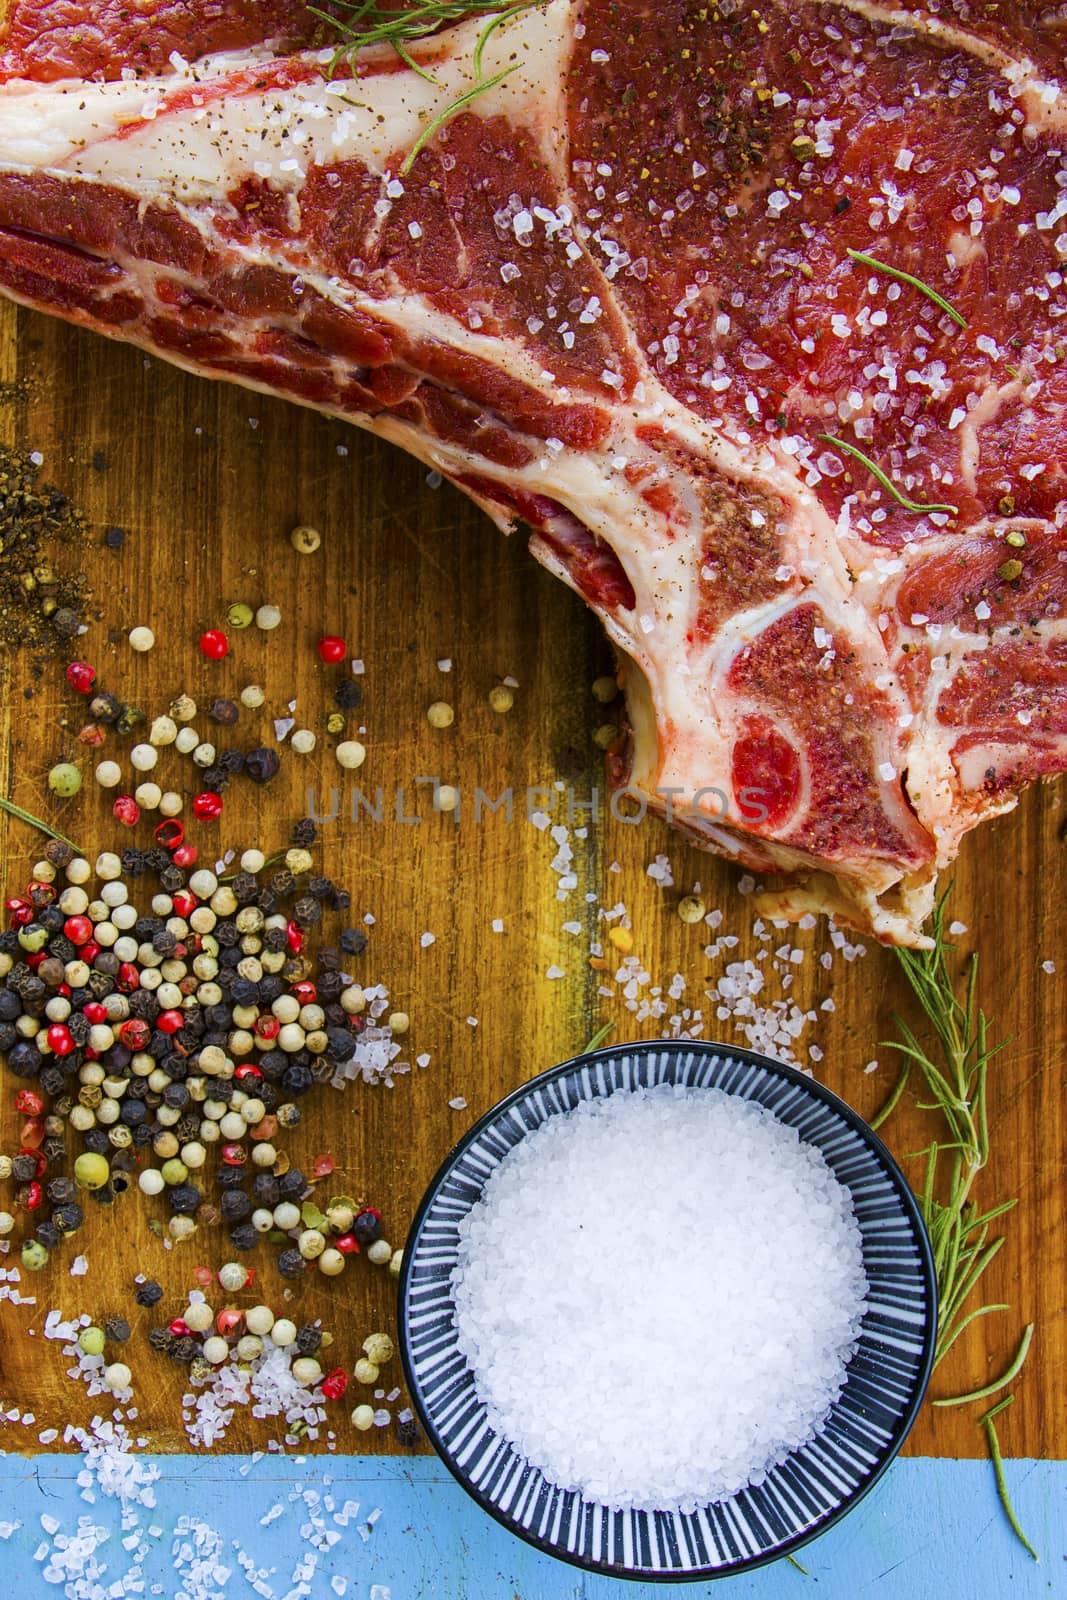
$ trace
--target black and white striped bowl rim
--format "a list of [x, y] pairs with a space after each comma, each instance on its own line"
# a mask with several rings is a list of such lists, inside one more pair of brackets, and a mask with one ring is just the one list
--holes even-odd
[[[399, 1289], [399, 1321], [403, 1363], [414, 1406], [445, 1465], [481, 1506], [516, 1535], [553, 1556], [596, 1573], [649, 1581], [675, 1581], [733, 1575], [786, 1555], [837, 1521], [872, 1487], [896, 1455], [915, 1418], [930, 1374], [936, 1330], [936, 1286], [929, 1242], [911, 1189], [884, 1145], [846, 1103], [816, 1081], [763, 1055], [733, 1046], [677, 1041], [602, 1048], [544, 1072], [509, 1095], [475, 1124], [451, 1152], [429, 1187], [408, 1237]], [[526, 1133], [584, 1099], [663, 1083], [717, 1088], [765, 1106], [819, 1149], [836, 1176], [852, 1193], [869, 1285], [868, 1306], [843, 1392], [817, 1438], [770, 1472], [763, 1484], [690, 1513], [616, 1511], [552, 1484], [489, 1425], [465, 1359], [457, 1349], [450, 1288], [461, 1219], [478, 1199], [493, 1168]]]

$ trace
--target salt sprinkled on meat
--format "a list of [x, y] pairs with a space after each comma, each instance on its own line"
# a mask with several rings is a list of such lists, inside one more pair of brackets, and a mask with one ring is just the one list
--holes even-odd
[[[571, 1113], [553, 1116], [509, 1151], [460, 1225], [460, 1257], [452, 1275], [458, 1340], [493, 1425], [554, 1483], [614, 1507], [691, 1508], [761, 1481], [771, 1466], [818, 1432], [839, 1392], [859, 1333], [867, 1286], [851, 1199], [818, 1152], [761, 1106], [714, 1091], [657, 1086], [582, 1103]], [[635, 1405], [629, 1382], [657, 1350], [670, 1352], [671, 1383], [659, 1388], [655, 1406]], [[642, 1195], [642, 1226], [656, 1249], [634, 1250], [629, 1195], [635, 1168], [656, 1173]], [[549, 1194], [552, 1217], [570, 1221], [546, 1234]], [[568, 1358], [563, 1363], [544, 1360], [562, 1342]]]

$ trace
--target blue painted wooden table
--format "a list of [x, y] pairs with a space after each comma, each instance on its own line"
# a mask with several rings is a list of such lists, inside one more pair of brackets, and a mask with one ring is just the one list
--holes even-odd
[[[98, 1483], [78, 1483], [86, 1463], [77, 1455], [0, 1458], [0, 1572], [15, 1595], [68, 1594], [76, 1600], [114, 1600], [126, 1593], [167, 1596], [169, 1600], [331, 1600], [653, 1600], [664, 1588], [585, 1576], [520, 1544], [481, 1512], [435, 1461], [424, 1459], [141, 1456], [135, 1460], [160, 1476], [138, 1492], [154, 1504], [102, 1494]], [[823, 1600], [1004, 1600], [1067, 1595], [1067, 1463], [1021, 1461], [1006, 1464], [1018, 1514], [1041, 1555], [1036, 1565], [1015, 1541], [998, 1510], [990, 1467], [984, 1462], [902, 1459], [849, 1518], [801, 1552], [806, 1576], [782, 1561], [746, 1577], [678, 1587], [698, 1600], [803, 1600], [806, 1592]], [[83, 1569], [77, 1582], [64, 1571], [64, 1563]]]

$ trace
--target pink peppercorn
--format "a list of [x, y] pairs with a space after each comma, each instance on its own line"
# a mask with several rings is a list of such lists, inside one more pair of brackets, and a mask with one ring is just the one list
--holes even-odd
[[87, 694], [91, 692], [96, 682], [96, 673], [94, 668], [89, 664], [83, 661], [73, 661], [68, 664], [65, 674], [68, 682], [78, 693]]
[[200, 636], [199, 645], [202, 652], [209, 660], [221, 660], [228, 654], [229, 644], [226, 634], [219, 629], [208, 629]]
[[133, 797], [128, 794], [117, 797], [113, 804], [113, 814], [117, 820], [127, 826], [133, 827], [140, 818], [140, 809]]

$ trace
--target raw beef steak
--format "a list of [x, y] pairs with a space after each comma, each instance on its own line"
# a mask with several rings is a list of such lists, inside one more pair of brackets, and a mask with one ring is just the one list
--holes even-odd
[[1067, 767], [1067, 348], [1067, 113], [1064, 5], [933, 0], [928, 8], [850, 0], [745, 6], [738, 0], [549, 0], [511, 15], [485, 41], [482, 79], [502, 78], [440, 124], [405, 172], [419, 135], [473, 86], [480, 17], [414, 45], [416, 72], [386, 44], [364, 50], [332, 80], [330, 30], [296, 0], [16, 0], [8, 19], [0, 89], [0, 286], [15, 299], [140, 345], [193, 370], [279, 393], [375, 429], [462, 485], [502, 527], [525, 521], [534, 553], [594, 606], [621, 656], [630, 728], [613, 773], [703, 841], [760, 873], [785, 874], [780, 915], [822, 906], [889, 941], [916, 942], [938, 871], [975, 823], [1012, 806], [1023, 783]]

